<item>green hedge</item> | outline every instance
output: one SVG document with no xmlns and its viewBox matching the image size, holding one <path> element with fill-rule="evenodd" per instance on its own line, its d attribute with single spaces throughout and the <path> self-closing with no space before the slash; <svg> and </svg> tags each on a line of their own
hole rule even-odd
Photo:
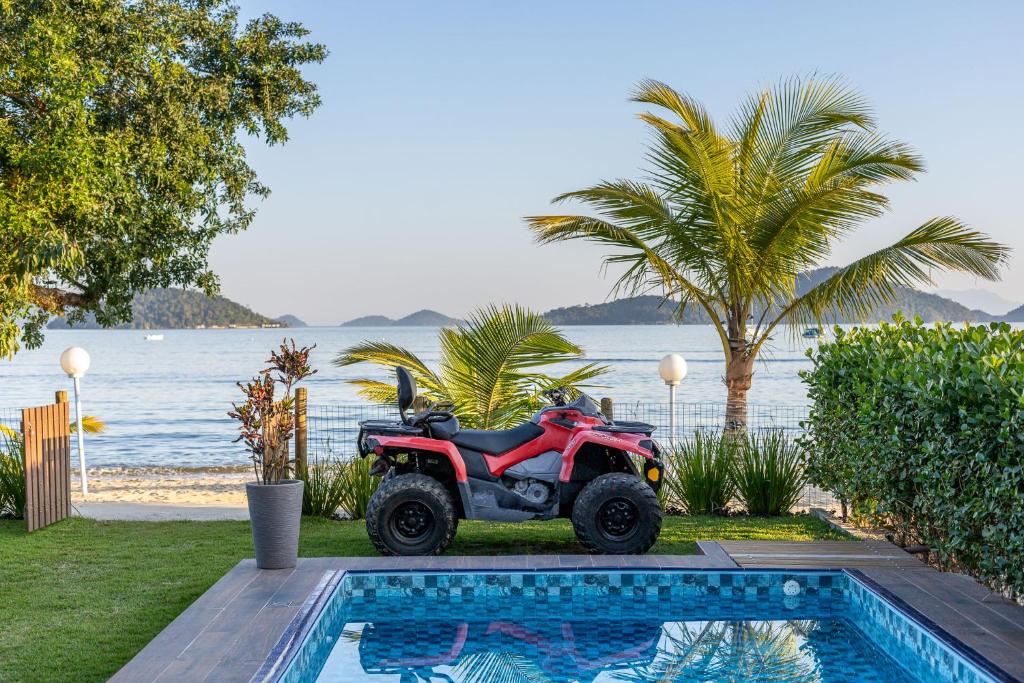
<svg viewBox="0 0 1024 683">
<path fill-rule="evenodd" d="M 932 547 L 943 564 L 967 571 L 994 587 L 1024 596 L 1024 370 L 1024 332 L 1003 323 L 959 328 L 946 324 L 928 326 L 896 319 L 896 323 L 845 331 L 836 328 L 835 339 L 810 352 L 814 370 L 802 373 L 812 404 L 802 443 L 807 453 L 810 480 L 888 522 L 909 541 L 920 541 Z"/>
</svg>

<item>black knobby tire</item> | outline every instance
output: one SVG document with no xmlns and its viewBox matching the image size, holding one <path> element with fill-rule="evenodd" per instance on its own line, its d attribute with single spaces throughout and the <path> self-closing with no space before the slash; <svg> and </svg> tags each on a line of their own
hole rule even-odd
<svg viewBox="0 0 1024 683">
<path fill-rule="evenodd" d="M 645 481 L 634 475 L 623 473 L 611 473 L 597 477 L 585 486 L 575 501 L 572 512 L 572 521 L 578 541 L 590 552 L 608 554 L 641 554 L 652 548 L 660 533 L 663 515 L 657 495 Z"/>
<path fill-rule="evenodd" d="M 377 550 L 383 555 L 435 555 L 444 551 L 453 540 L 457 524 L 456 511 L 450 495 L 446 489 L 439 481 L 421 474 L 405 474 L 383 481 L 370 500 L 366 514 L 366 525 L 368 536 Z"/>
</svg>

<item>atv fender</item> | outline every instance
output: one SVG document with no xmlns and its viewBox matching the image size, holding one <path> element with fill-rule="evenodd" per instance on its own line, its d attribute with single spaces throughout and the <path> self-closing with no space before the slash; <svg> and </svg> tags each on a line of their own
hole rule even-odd
<svg viewBox="0 0 1024 683">
<path fill-rule="evenodd" d="M 578 432 L 569 441 L 563 454 L 563 459 L 559 479 L 563 483 L 569 482 L 574 468 L 576 455 L 582 446 L 589 443 L 595 443 L 602 446 L 638 455 L 648 460 L 654 460 L 654 454 L 649 450 L 640 446 L 639 441 L 650 437 L 620 437 L 611 433 L 587 430 Z"/>
<path fill-rule="evenodd" d="M 413 436 L 400 436 L 374 435 L 369 437 L 378 443 L 381 448 L 405 451 L 432 452 L 447 457 L 452 464 L 457 483 L 463 484 L 467 482 L 467 472 L 465 463 L 457 448 L 453 443 L 430 438 Z"/>
</svg>

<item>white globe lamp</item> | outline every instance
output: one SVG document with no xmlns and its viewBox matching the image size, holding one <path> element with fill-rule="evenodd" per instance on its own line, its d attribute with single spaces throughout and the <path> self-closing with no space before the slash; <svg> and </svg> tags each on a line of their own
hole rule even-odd
<svg viewBox="0 0 1024 683">
<path fill-rule="evenodd" d="M 674 442 L 676 438 L 676 421 L 675 398 L 676 388 L 687 375 L 687 365 L 685 360 L 681 355 L 673 353 L 663 357 L 659 365 L 659 374 L 661 378 L 669 388 L 669 417 L 670 439 Z"/>
<path fill-rule="evenodd" d="M 83 418 L 80 396 L 80 380 L 90 367 L 90 357 L 86 350 L 80 347 L 69 347 L 60 355 L 60 365 L 62 369 L 74 382 L 78 450 L 80 466 L 80 478 L 83 497 L 88 494 L 88 490 L 85 455 L 84 439 Z"/>
<path fill-rule="evenodd" d="M 70 347 L 63 352 L 60 357 L 60 364 L 63 371 L 70 377 L 75 378 L 79 378 L 83 377 L 89 368 L 91 360 L 89 355 L 86 350 L 80 347 Z"/>
</svg>

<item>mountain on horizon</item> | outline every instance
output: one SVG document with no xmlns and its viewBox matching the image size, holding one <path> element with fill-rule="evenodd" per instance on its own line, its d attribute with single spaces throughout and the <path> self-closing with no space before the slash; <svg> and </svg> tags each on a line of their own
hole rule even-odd
<svg viewBox="0 0 1024 683">
<path fill-rule="evenodd" d="M 938 289 L 932 293 L 957 302 L 971 309 L 979 309 L 997 316 L 1001 316 L 1022 305 L 1022 301 L 1015 301 L 1007 299 L 996 293 L 986 289 L 975 288 L 962 290 Z"/>
<path fill-rule="evenodd" d="M 396 320 L 382 315 L 370 315 L 360 317 L 341 323 L 341 327 L 393 327 L 404 326 L 427 327 L 444 327 L 457 325 L 460 321 L 433 310 L 427 309 L 422 309 Z"/>
<path fill-rule="evenodd" d="M 1024 304 L 1000 317 L 1000 320 L 1007 322 L 1024 322 Z"/>
<path fill-rule="evenodd" d="M 296 316 L 291 314 L 286 314 L 276 317 L 274 320 L 289 328 L 301 328 L 308 327 L 308 324 L 304 321 Z"/>
<path fill-rule="evenodd" d="M 670 324 L 708 324 L 710 320 L 704 310 L 694 305 L 687 306 L 681 320 L 677 320 L 678 305 L 657 295 L 642 295 L 594 305 L 572 306 L 555 309 L 543 314 L 550 322 L 560 325 L 617 325 Z M 897 289 L 894 304 L 878 307 L 867 317 L 867 322 L 889 321 L 897 311 L 908 318 L 919 317 L 927 323 L 939 320 L 985 322 L 996 320 L 996 316 L 981 310 L 969 308 L 947 298 L 913 289 L 901 287 Z M 797 284 L 797 293 L 802 294 L 834 273 L 837 268 L 822 268 L 811 272 L 800 278 Z M 825 322 L 835 323 L 864 322 L 859 320 L 837 319 L 829 316 Z M 1024 306 L 1019 315 L 1024 320 Z"/>
<path fill-rule="evenodd" d="M 289 327 L 286 323 L 263 316 L 240 304 L 221 296 L 207 297 L 203 292 L 173 288 L 157 288 L 136 295 L 132 302 L 133 318 L 131 322 L 118 325 L 113 329 L 181 329 L 207 327 Z M 101 329 L 95 318 L 90 314 L 81 322 L 70 326 L 65 318 L 55 318 L 47 325 L 48 329 Z"/>
</svg>

